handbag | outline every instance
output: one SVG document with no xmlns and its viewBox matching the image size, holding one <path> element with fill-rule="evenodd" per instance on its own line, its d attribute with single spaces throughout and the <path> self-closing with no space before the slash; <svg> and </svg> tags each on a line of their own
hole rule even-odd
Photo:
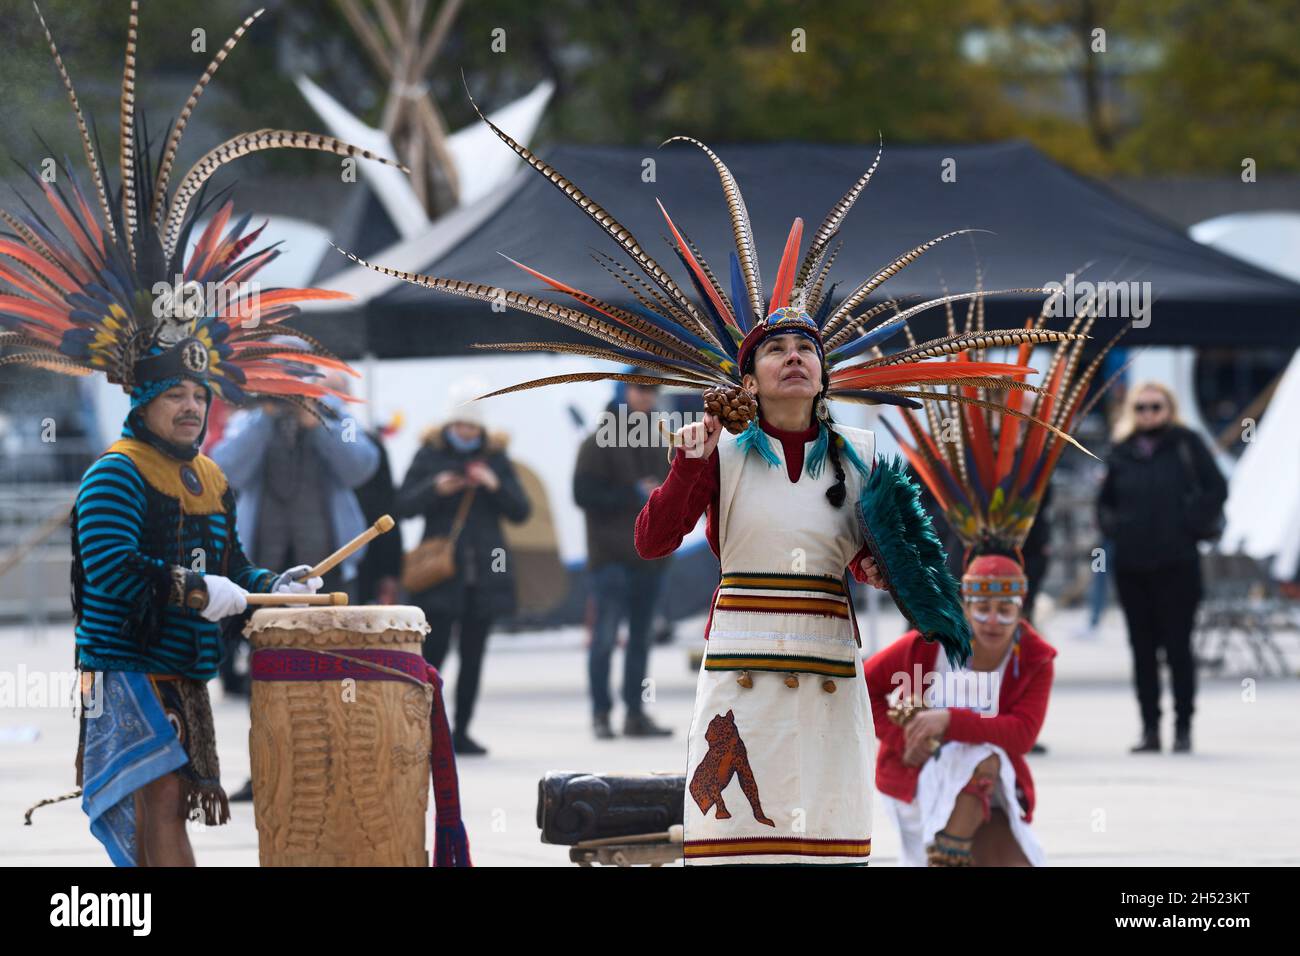
<svg viewBox="0 0 1300 956">
<path fill-rule="evenodd" d="M 403 556 L 401 584 L 409 593 L 416 593 L 426 590 L 451 578 L 456 574 L 455 551 L 456 541 L 464 526 L 476 489 L 471 487 L 463 493 L 451 526 L 447 535 L 429 537 Z"/>
<path fill-rule="evenodd" d="M 1226 526 L 1226 522 L 1222 502 L 1210 500 L 1201 484 L 1191 451 L 1185 440 L 1180 438 L 1177 449 L 1190 487 L 1190 493 L 1184 495 L 1183 502 L 1184 512 L 1189 530 L 1198 542 L 1214 542 L 1220 538 Z"/>
</svg>

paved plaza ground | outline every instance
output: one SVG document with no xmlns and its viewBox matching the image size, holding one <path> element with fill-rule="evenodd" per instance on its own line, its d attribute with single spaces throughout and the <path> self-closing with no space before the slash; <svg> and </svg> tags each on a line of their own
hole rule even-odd
<svg viewBox="0 0 1300 956">
<path fill-rule="evenodd" d="M 1201 677 L 1193 756 L 1127 754 L 1137 732 L 1137 709 L 1130 686 L 1128 652 L 1122 620 L 1111 610 L 1096 640 L 1079 640 L 1077 612 L 1061 612 L 1043 623 L 1047 636 L 1058 648 L 1056 684 L 1041 740 L 1049 752 L 1029 758 L 1039 794 L 1034 825 L 1052 864 L 1099 866 L 1153 865 L 1182 866 L 1300 864 L 1300 681 L 1294 676 L 1257 678 L 1245 657 L 1229 663 L 1233 676 Z M 676 643 L 654 648 L 650 672 L 655 681 L 654 719 L 674 729 L 672 739 L 595 741 L 590 734 L 582 631 L 493 636 L 473 735 L 491 749 L 488 757 L 460 760 L 462 802 L 476 866 L 566 866 L 567 849 L 540 843 L 535 818 L 538 779 L 548 770 L 615 771 L 685 771 L 685 743 L 695 679 L 687 656 L 700 642 L 700 620 L 679 624 Z M 56 707 L 0 708 L 0 865 L 108 865 L 107 855 L 90 834 L 78 804 L 69 802 L 39 810 L 32 827 L 22 826 L 23 809 L 41 798 L 72 790 L 77 727 L 69 703 Z M 23 627 L 0 628 L 0 674 L 68 669 L 72 658 L 69 628 L 50 625 L 40 636 Z M 256 866 L 257 840 L 251 804 L 235 804 L 229 826 L 191 831 L 199 862 L 204 865 Z M 229 792 L 241 786 L 248 776 L 247 701 L 223 696 L 214 681 L 214 704 L 223 780 Z M 872 864 L 896 864 L 897 837 L 877 805 Z M 902 632 L 891 607 L 876 619 L 880 639 Z M 1296 652 L 1300 639 L 1291 634 L 1282 638 Z M 455 681 L 454 654 L 446 676 Z"/>
</svg>

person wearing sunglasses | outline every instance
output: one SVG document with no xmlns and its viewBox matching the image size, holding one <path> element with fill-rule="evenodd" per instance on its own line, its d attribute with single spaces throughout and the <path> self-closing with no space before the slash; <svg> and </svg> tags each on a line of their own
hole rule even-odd
<svg viewBox="0 0 1300 956">
<path fill-rule="evenodd" d="M 1104 537 L 1113 543 L 1107 558 L 1107 572 L 1114 571 L 1117 594 L 1125 616 L 1134 665 L 1134 681 L 1142 724 L 1141 736 L 1131 753 L 1160 753 L 1160 683 L 1157 651 L 1162 648 L 1171 673 L 1174 704 L 1174 753 L 1191 752 L 1191 722 L 1195 707 L 1196 676 L 1191 637 L 1202 590 L 1199 542 L 1217 537 L 1228 487 L 1204 442 L 1179 420 L 1175 397 L 1162 383 L 1146 382 L 1132 388 L 1115 430 L 1116 443 L 1106 461 L 1107 473 L 1097 501 L 1098 523 Z"/>
<path fill-rule="evenodd" d="M 886 815 L 893 820 L 900 837 L 900 862 L 906 866 L 1044 866 L 1046 857 L 1030 826 L 1035 800 L 1034 784 L 1026 759 L 1044 721 L 1054 675 L 1055 651 L 1022 616 L 1028 583 L 1018 558 L 1004 554 L 983 554 L 968 562 L 961 584 L 964 610 L 973 635 L 971 657 L 965 667 L 953 667 L 936 642 L 927 641 L 914 629 L 866 661 L 865 674 L 878 740 L 876 783 Z"/>
</svg>

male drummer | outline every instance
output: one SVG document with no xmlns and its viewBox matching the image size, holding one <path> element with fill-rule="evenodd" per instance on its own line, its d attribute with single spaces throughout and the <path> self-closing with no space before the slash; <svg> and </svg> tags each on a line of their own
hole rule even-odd
<svg viewBox="0 0 1300 956">
<path fill-rule="evenodd" d="M 186 359 L 183 348 L 156 348 L 136 364 L 130 409 L 120 438 L 84 474 L 72 517 L 73 581 L 77 667 L 82 671 L 83 713 L 77 767 L 91 829 L 116 865 L 191 866 L 196 863 L 186 829 L 187 818 L 218 826 L 229 820 L 229 803 L 220 783 L 212 714 L 205 682 L 217 675 L 220 652 L 219 620 L 244 611 L 248 592 L 313 592 L 322 585 L 319 578 L 296 581 L 310 566 L 294 567 L 280 574 L 251 565 L 237 536 L 234 497 L 216 463 L 200 454 L 212 394 L 205 369 Z"/>
</svg>

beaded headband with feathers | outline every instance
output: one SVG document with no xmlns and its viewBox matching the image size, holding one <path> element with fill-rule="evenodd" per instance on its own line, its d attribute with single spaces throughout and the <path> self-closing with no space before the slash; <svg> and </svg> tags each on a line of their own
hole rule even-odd
<svg viewBox="0 0 1300 956">
<path fill-rule="evenodd" d="M 538 341 L 475 345 L 479 348 L 509 351 L 561 351 L 637 366 L 657 374 L 586 372 L 544 377 L 500 389 L 482 397 L 571 382 L 609 380 L 704 389 L 740 389 L 744 358 L 763 337 L 786 328 L 812 334 L 822 348 L 828 376 L 827 398 L 915 408 L 938 397 L 924 388 L 939 382 L 976 388 L 996 383 L 1011 390 L 1036 391 L 1022 380 L 1033 369 L 1004 363 L 931 361 L 975 349 L 1068 341 L 1079 336 L 1040 329 L 974 331 L 925 342 L 888 356 L 878 347 L 902 331 L 911 317 L 929 309 L 998 294 L 1048 291 L 1024 289 L 946 295 L 914 305 L 871 327 L 871 322 L 895 304 L 887 301 L 859 312 L 866 300 L 886 281 L 942 241 L 972 231 L 964 229 L 936 237 L 902 254 L 837 301 L 825 283 L 839 247 L 833 244 L 843 222 L 879 164 L 883 144 L 871 166 L 830 209 L 800 260 L 803 221 L 796 218 L 788 236 L 770 296 L 765 294 L 750 219 L 737 182 L 722 160 L 706 145 L 690 137 L 675 136 L 665 142 L 689 142 L 704 151 L 720 177 L 732 228 L 728 293 L 701 253 L 659 203 L 671 236 L 670 247 L 685 269 L 696 295 L 691 299 L 627 228 L 565 176 L 488 120 L 470 98 L 475 110 L 495 135 L 596 222 L 640 271 L 640 276 L 612 256 L 598 255 L 597 260 L 639 303 L 625 308 L 604 301 L 511 259 L 523 271 L 572 299 L 587 311 L 524 293 L 465 281 L 406 272 L 374 264 L 340 249 L 348 258 L 377 272 L 435 290 L 512 307 L 585 333 L 600 342 L 599 347 Z M 1005 414 L 1030 419 L 1024 412 L 1008 408 Z M 960 395 L 948 399 L 956 403 L 976 403 Z M 1038 423 L 1068 441 L 1053 425 Z"/>
<path fill-rule="evenodd" d="M 11 232 L 0 235 L 0 278 L 15 291 L 0 293 L 0 344 L 13 352 L 0 359 L 0 366 L 24 365 L 72 375 L 101 372 L 128 391 L 147 378 L 178 370 L 205 380 L 219 396 L 237 404 L 256 396 L 280 397 L 318 413 L 315 399 L 337 393 L 310 380 L 328 368 L 357 373 L 308 335 L 282 325 L 304 300 L 348 298 L 345 294 L 318 289 L 281 288 L 249 291 L 248 281 L 280 252 L 273 246 L 251 250 L 265 225 L 248 232 L 249 214 L 232 223 L 232 202 L 222 201 L 186 258 L 194 226 L 228 191 L 207 197 L 208 180 L 230 161 L 260 150 L 286 148 L 315 150 L 405 167 L 335 138 L 313 133 L 266 129 L 236 135 L 208 152 L 169 188 L 181 137 L 207 84 L 262 10 L 248 17 L 214 56 L 173 121 L 154 165 L 147 126 L 134 108 L 139 0 L 131 0 L 119 110 L 118 187 L 113 189 L 97 130 L 92 137 L 71 79 L 38 7 L 37 14 L 74 113 L 98 208 L 94 212 L 66 159 L 60 166 L 63 185 L 31 173 L 65 236 L 24 200 L 25 211 L 0 213 Z M 152 290 L 161 282 L 170 289 L 161 304 Z M 184 280 L 180 291 L 172 288 L 177 274 Z"/>
<path fill-rule="evenodd" d="M 907 431 L 905 436 L 885 418 L 881 419 L 901 447 L 911 467 L 931 493 L 965 547 L 967 560 L 983 554 L 1017 555 L 1030 532 L 1055 467 L 1067 442 L 1082 448 L 1068 436 L 1115 379 L 1107 380 L 1085 404 L 1089 388 L 1107 355 L 1132 324 L 1126 323 L 1087 364 L 1082 363 L 1084 340 L 1096 322 L 1095 297 L 1079 308 L 1068 329 L 1069 339 L 1056 343 L 1040 389 L 1031 394 L 1010 390 L 1000 403 L 993 398 L 1001 383 L 979 388 L 951 382 L 939 388 L 924 386 L 931 400 L 925 404 L 926 428 L 911 409 L 897 409 Z M 979 333 L 984 321 L 977 299 L 967 310 L 964 329 L 958 333 L 952 309 L 948 310 L 948 338 Z M 1042 331 L 1058 292 L 1046 300 L 1037 318 L 1027 321 L 1025 331 Z M 1032 341 L 1018 342 L 1017 366 L 1029 361 Z M 971 359 L 966 354 L 945 357 L 957 369 Z M 982 348 L 972 358 L 983 360 Z"/>
</svg>

